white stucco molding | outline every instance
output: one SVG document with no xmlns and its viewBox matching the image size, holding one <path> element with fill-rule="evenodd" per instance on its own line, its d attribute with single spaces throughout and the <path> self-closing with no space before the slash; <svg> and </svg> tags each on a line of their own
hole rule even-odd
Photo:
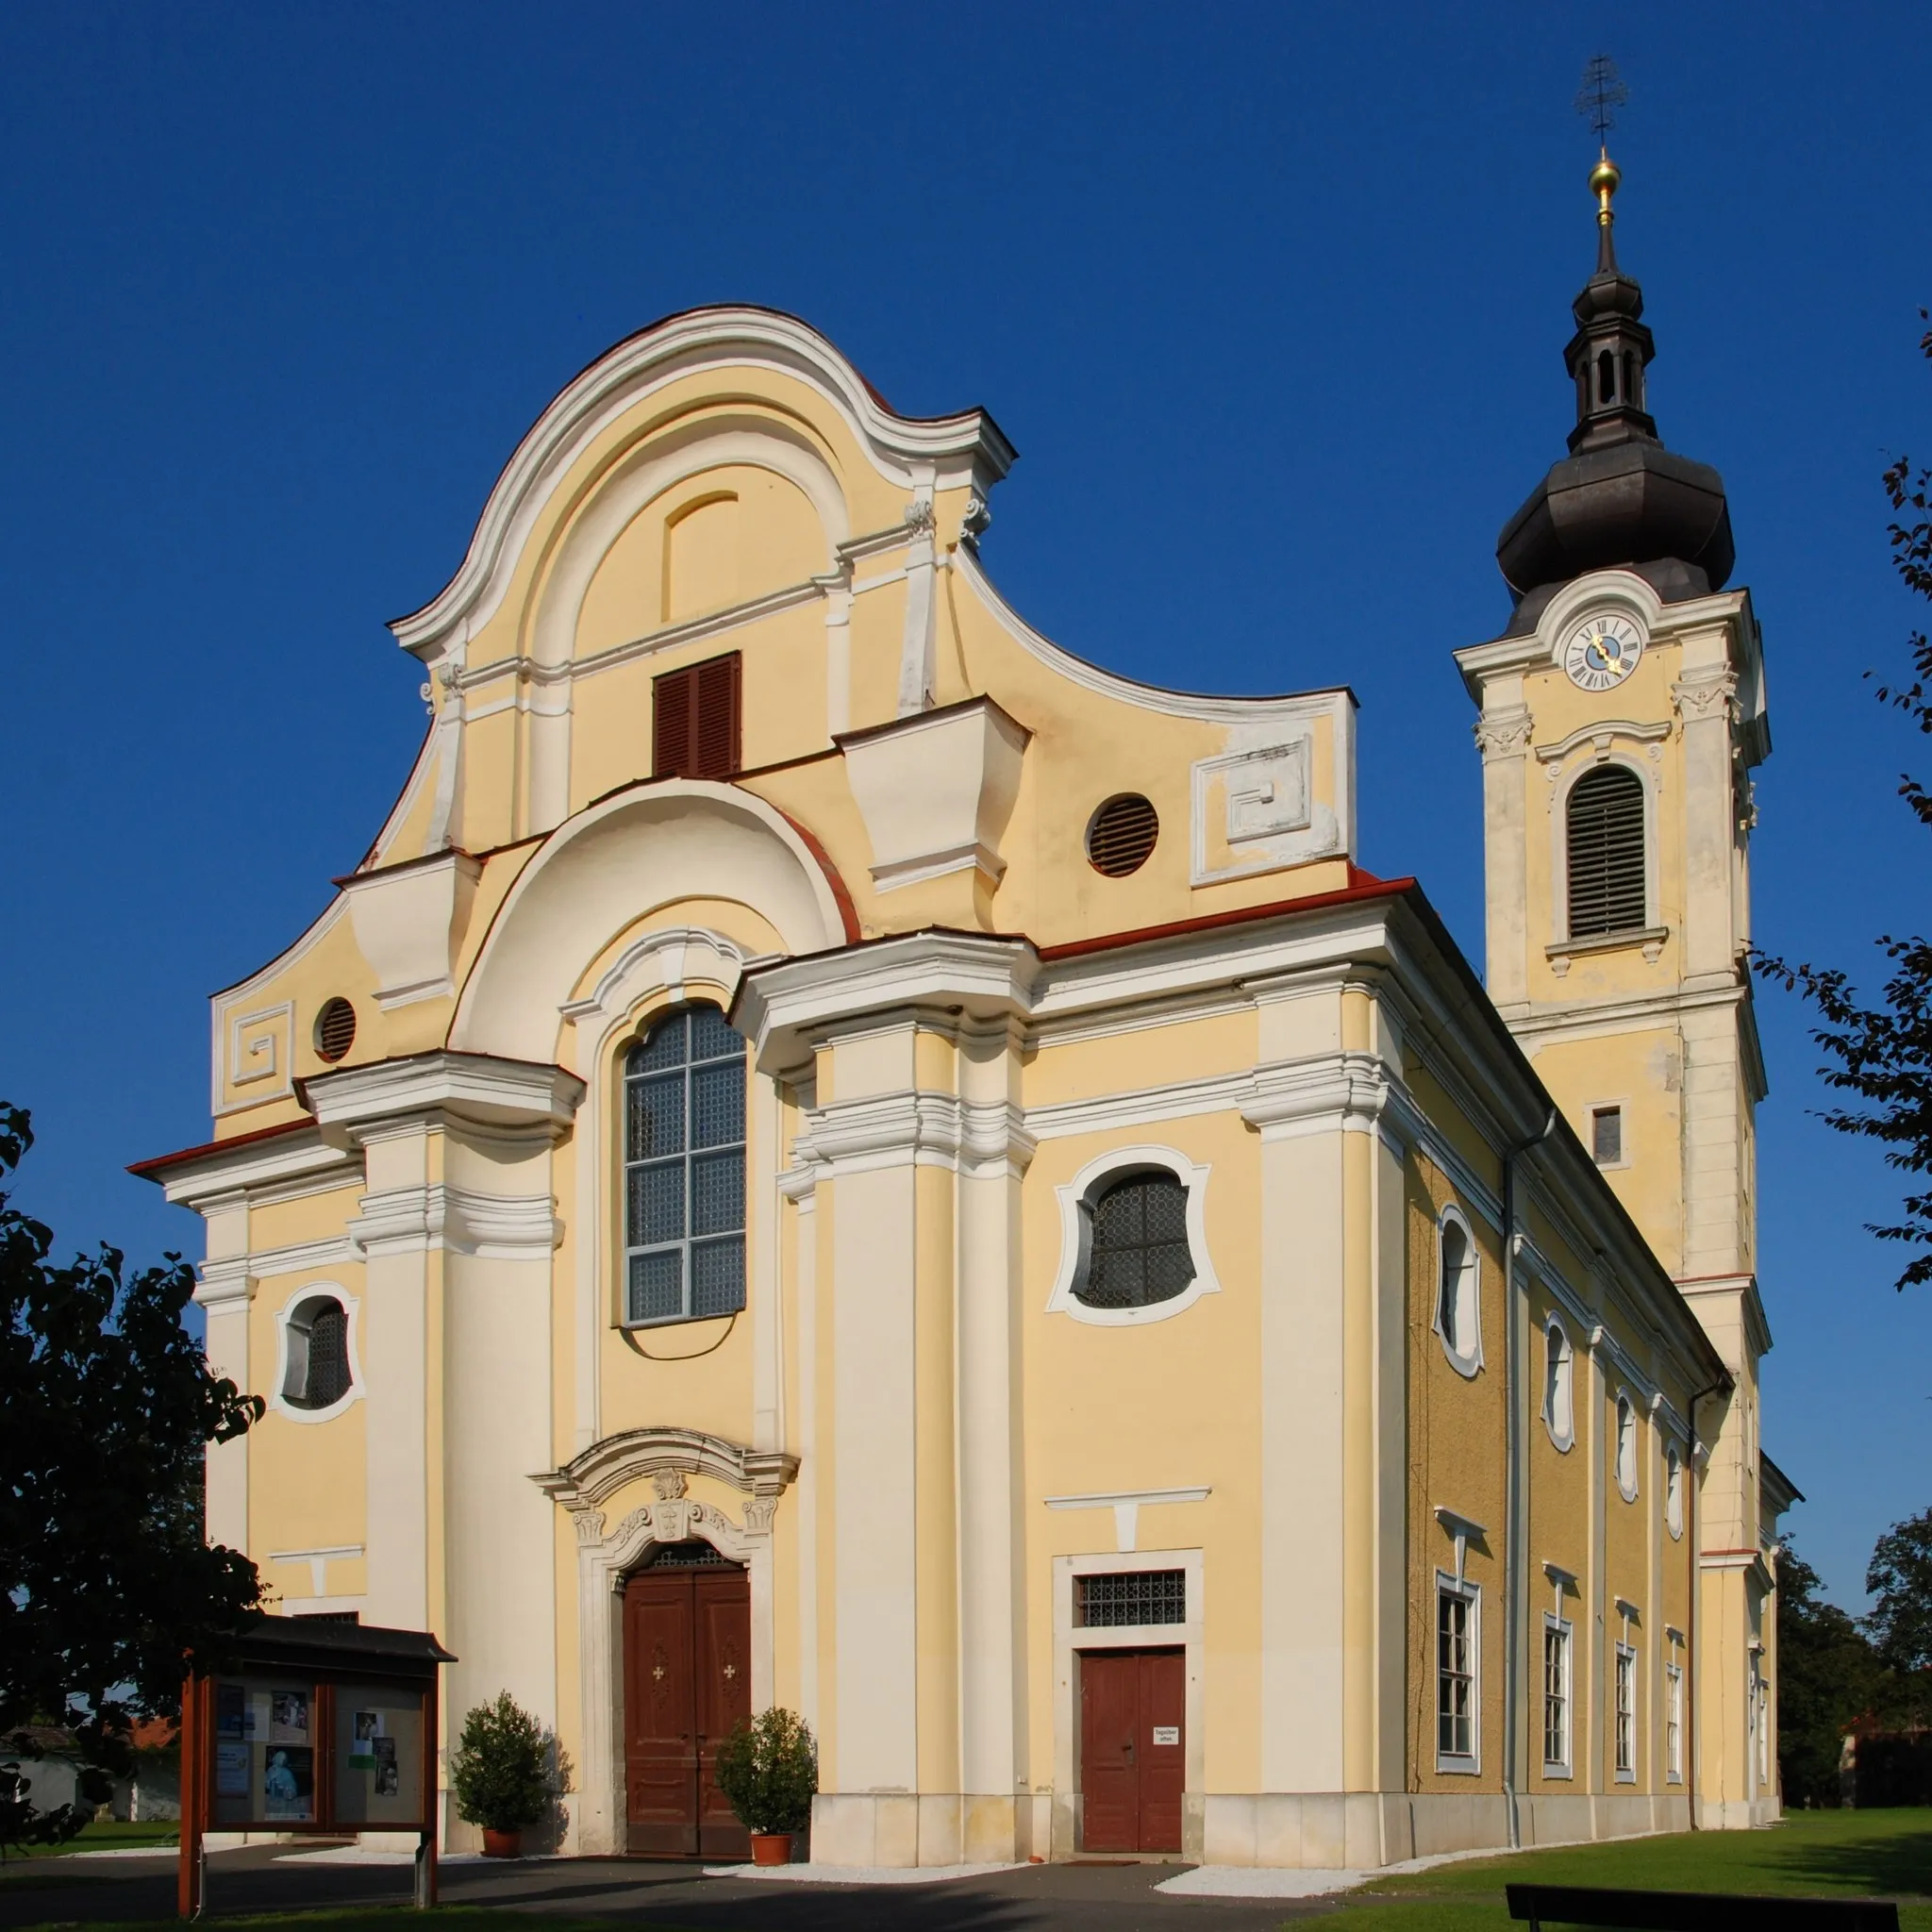
<svg viewBox="0 0 1932 1932">
<path fill-rule="evenodd" d="M 358 1352 L 359 1299 L 333 1281 L 313 1281 L 291 1291 L 275 1315 L 277 1344 L 275 1374 L 268 1399 L 270 1407 L 294 1423 L 308 1424 L 331 1421 L 362 1398 L 365 1391 Z M 345 1350 L 349 1373 L 349 1386 L 336 1401 L 324 1407 L 308 1407 L 290 1399 L 288 1391 L 292 1363 L 291 1322 L 296 1314 L 312 1302 L 327 1300 L 341 1306 L 345 1316 Z M 316 1594 L 323 1593 L 318 1581 Z"/>
<path fill-rule="evenodd" d="M 682 1003 L 692 981 L 708 991 L 718 991 L 728 1008 L 749 956 L 730 938 L 708 929 L 679 925 L 649 932 L 627 948 L 605 973 L 591 992 L 559 1008 L 563 1018 L 579 1027 L 581 1038 L 587 1022 L 592 1034 L 628 1020 L 639 1002 L 649 994 L 659 994 L 674 1005 Z"/>
<path fill-rule="evenodd" d="M 777 1074 L 809 1063 L 814 1037 L 821 1029 L 872 1013 L 924 1008 L 950 1017 L 982 1021 L 1024 1017 L 1040 959 L 1026 941 L 931 929 L 808 957 L 749 965 L 733 1016 L 734 1024 L 753 1041 L 755 1062 L 762 1072 Z"/>
<path fill-rule="evenodd" d="M 797 1474 L 798 1458 L 786 1452 L 755 1450 L 701 1431 L 674 1426 L 656 1426 L 628 1431 L 598 1441 L 557 1471 L 532 1475 L 533 1483 L 575 1516 L 592 1510 L 627 1485 L 640 1479 L 701 1474 L 729 1485 L 752 1499 L 746 1512 L 747 1531 L 760 1533 L 769 1528 L 776 1501 Z M 660 1502 L 675 1486 L 658 1482 Z"/>
<path fill-rule="evenodd" d="M 690 898 L 727 899 L 745 905 L 774 927 L 787 955 L 809 955 L 857 938 L 824 860 L 784 813 L 749 791 L 724 783 L 679 779 L 638 785 L 564 822 L 528 860 L 497 913 L 461 991 L 450 1036 L 452 1047 L 515 1059 L 549 1060 L 557 1052 L 560 1015 L 584 973 L 614 936 L 658 908 Z"/>
<path fill-rule="evenodd" d="M 1018 794 L 1024 752 L 1033 734 L 990 697 L 983 696 L 899 718 L 886 724 L 835 735 L 873 851 L 872 878 L 882 892 L 961 871 L 977 871 L 991 887 L 998 884 L 1007 865 L 998 848 Z"/>
<path fill-rule="evenodd" d="M 305 1121 L 258 1135 L 243 1135 L 139 1164 L 133 1171 L 158 1180 L 168 1202 L 207 1213 L 231 1195 L 236 1206 L 251 1203 L 261 1190 L 295 1186 L 352 1186 L 361 1179 L 360 1154 L 324 1139 L 317 1126 Z"/>
<path fill-rule="evenodd" d="M 1588 574 L 1566 586 L 1545 606 L 1533 631 L 1465 647 L 1454 654 L 1470 696 L 1481 705 L 1486 685 L 1498 678 L 1510 678 L 1558 664 L 1563 635 L 1590 609 L 1609 607 L 1637 623 L 1648 645 L 1680 640 L 1694 632 L 1723 631 L 1725 655 L 1738 672 L 1737 720 L 1740 745 L 1748 767 L 1760 762 L 1770 752 L 1760 634 L 1748 591 L 1741 589 L 1665 604 L 1648 582 L 1629 570 L 1615 568 Z"/>
<path fill-rule="evenodd" d="M 978 409 L 934 420 L 899 417 L 880 401 L 853 365 L 824 338 L 791 315 L 745 307 L 715 307 L 672 316 L 616 345 L 567 386 L 527 432 L 491 492 L 462 564 L 451 581 L 427 606 L 390 625 L 404 648 L 431 662 L 461 636 L 474 635 L 501 604 L 532 529 L 582 455 L 618 418 L 670 383 L 705 372 L 745 366 L 782 375 L 807 384 L 833 406 L 878 473 L 909 491 L 919 470 L 943 490 L 970 485 L 982 499 L 1017 454 L 989 415 Z"/>
<path fill-rule="evenodd" d="M 1352 761 L 1353 693 L 1344 687 L 1260 697 L 1236 697 L 1176 691 L 1140 683 L 1084 660 L 1039 633 L 1003 598 L 971 546 L 962 546 L 952 556 L 952 567 L 1007 632 L 1032 657 L 1090 692 L 1159 713 L 1233 725 L 1272 725 L 1282 720 L 1299 721 L 1339 700 L 1338 717 L 1348 722 L 1350 743 L 1337 745 L 1338 769 L 1345 750 Z M 1352 805 L 1341 814 L 1348 842 L 1353 847 Z"/>
<path fill-rule="evenodd" d="M 625 1800 L 622 1710 L 624 1583 L 655 1546 L 701 1538 L 747 1570 L 751 1603 L 752 1706 L 755 1712 L 769 1707 L 774 1695 L 775 1657 L 772 1526 L 777 1502 L 797 1473 L 798 1458 L 783 1452 L 754 1450 L 701 1431 L 667 1426 L 628 1431 L 598 1441 L 557 1471 L 533 1475 L 530 1480 L 572 1514 L 578 1554 L 579 1667 L 582 1722 L 581 1796 L 575 1850 L 608 1856 L 624 1852 Z M 689 1478 L 698 1474 L 728 1484 L 748 1497 L 741 1524 L 715 1506 L 689 1496 Z M 641 1476 L 650 1478 L 655 1498 L 608 1528 L 600 1504 Z"/>
<path fill-rule="evenodd" d="M 1105 1326 L 1143 1325 L 1183 1314 L 1204 1295 L 1221 1291 L 1207 1240 L 1206 1195 L 1210 1168 L 1166 1145 L 1147 1144 L 1113 1148 L 1089 1161 L 1069 1181 L 1057 1187 L 1061 1226 L 1061 1252 L 1056 1278 L 1044 1312 L 1067 1315 L 1077 1322 Z M 1186 1191 L 1186 1236 L 1194 1274 L 1186 1288 L 1176 1296 L 1141 1307 L 1109 1308 L 1091 1307 L 1080 1300 L 1074 1290 L 1085 1279 L 1091 1261 L 1092 1204 L 1108 1182 L 1152 1170 L 1171 1174 Z"/>
<path fill-rule="evenodd" d="M 439 1050 L 315 1075 L 302 1084 L 301 1093 L 325 1139 L 347 1148 L 391 1128 L 429 1117 L 451 1118 L 484 1127 L 540 1130 L 554 1138 L 568 1127 L 584 1092 L 584 1082 L 556 1064 L 462 1052 Z"/>
<path fill-rule="evenodd" d="M 289 946 L 243 980 L 210 996 L 210 1111 L 217 1119 L 291 1091 L 296 1020 L 291 1005 L 266 997 L 267 991 L 328 935 L 348 910 L 347 900 L 339 893 L 310 925 Z"/>
<path fill-rule="evenodd" d="M 455 963 L 482 865 L 473 856 L 452 849 L 349 875 L 338 882 L 348 899 L 358 945 L 376 978 L 375 1002 L 383 1011 L 453 994 Z"/>
<path fill-rule="evenodd" d="M 1114 1518 L 1117 1554 L 1133 1553 L 1138 1547 L 1139 1510 L 1144 1507 L 1159 1507 L 1204 1502 L 1212 1492 L 1210 1485 L 1161 1489 L 1096 1492 L 1043 1497 L 1045 1507 L 1058 1511 L 1110 1510 Z"/>
</svg>

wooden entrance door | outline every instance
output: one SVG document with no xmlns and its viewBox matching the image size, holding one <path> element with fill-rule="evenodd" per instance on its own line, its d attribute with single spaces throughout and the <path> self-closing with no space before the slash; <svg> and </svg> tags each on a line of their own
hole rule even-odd
<svg viewBox="0 0 1932 1932">
<path fill-rule="evenodd" d="M 1082 1748 L 1083 1849 L 1091 1852 L 1179 1852 L 1182 1847 L 1182 1804 L 1185 1782 L 1185 1653 L 1179 1649 L 1120 1650 L 1080 1653 Z"/>
<path fill-rule="evenodd" d="M 748 1578 L 743 1569 L 713 1560 L 688 1565 L 673 1561 L 660 1563 L 626 1580 L 624 1604 L 625 1710 L 628 1850 L 636 1855 L 742 1858 L 750 1853 L 748 1837 L 714 1782 L 717 1747 L 751 1708 Z"/>
</svg>

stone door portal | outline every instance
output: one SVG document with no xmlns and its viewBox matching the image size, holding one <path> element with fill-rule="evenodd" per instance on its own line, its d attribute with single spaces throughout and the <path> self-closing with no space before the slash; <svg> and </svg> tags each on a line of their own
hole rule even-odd
<svg viewBox="0 0 1932 1932">
<path fill-rule="evenodd" d="M 1120 1649 L 1080 1653 L 1082 1849 L 1091 1852 L 1179 1852 L 1182 1847 L 1182 1818 L 1185 1779 L 1185 1652 L 1180 1649 Z"/>
<path fill-rule="evenodd" d="M 714 1782 L 716 1749 L 739 1721 L 751 1715 L 749 1586 L 745 1569 L 724 1558 L 708 1542 L 667 1545 L 625 1583 L 624 1605 L 625 1713 L 627 1850 L 633 1855 L 732 1859 L 749 1856 L 749 1839 Z"/>
</svg>

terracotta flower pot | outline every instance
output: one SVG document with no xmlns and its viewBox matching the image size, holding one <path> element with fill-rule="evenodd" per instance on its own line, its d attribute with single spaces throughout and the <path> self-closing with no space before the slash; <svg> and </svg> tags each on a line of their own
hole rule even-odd
<svg viewBox="0 0 1932 1932">
<path fill-rule="evenodd" d="M 791 1863 L 793 1835 L 790 1833 L 771 1833 L 752 1832 L 751 1839 L 753 1863 L 758 1866 L 780 1866 Z"/>
<path fill-rule="evenodd" d="M 517 1858 L 521 1851 L 521 1832 L 517 1830 L 500 1830 L 485 1826 L 483 1830 L 483 1852 L 485 1857 L 499 1858 Z"/>
</svg>

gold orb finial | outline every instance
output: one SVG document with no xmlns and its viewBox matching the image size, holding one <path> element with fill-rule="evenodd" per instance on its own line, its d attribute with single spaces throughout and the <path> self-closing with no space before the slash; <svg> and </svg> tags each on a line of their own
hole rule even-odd
<svg viewBox="0 0 1932 1932">
<path fill-rule="evenodd" d="M 1605 151 L 1588 177 L 1590 190 L 1597 198 L 1599 206 L 1599 224 L 1607 227 L 1613 219 L 1611 202 L 1622 181 L 1621 171 Z"/>
</svg>

